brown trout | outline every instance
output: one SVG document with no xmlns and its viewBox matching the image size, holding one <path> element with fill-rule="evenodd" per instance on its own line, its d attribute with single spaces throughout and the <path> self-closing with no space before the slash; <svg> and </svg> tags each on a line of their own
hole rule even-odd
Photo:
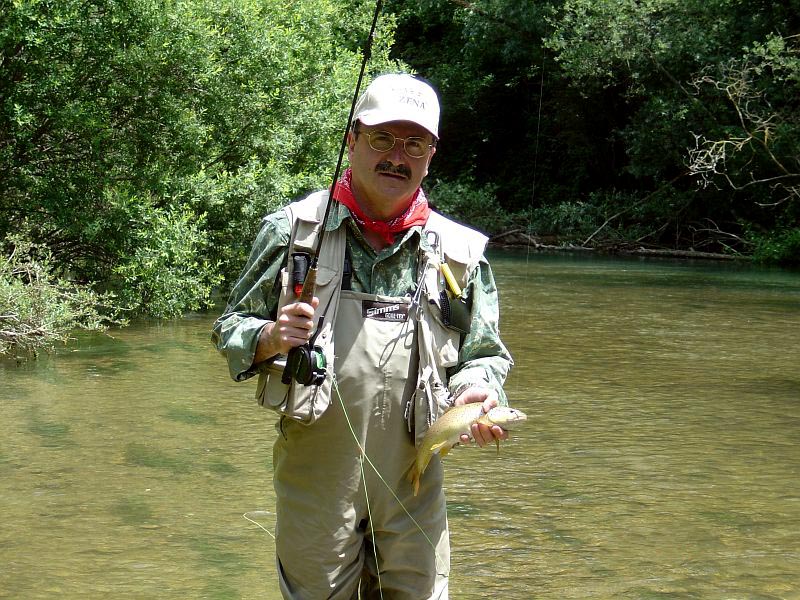
<svg viewBox="0 0 800 600">
<path fill-rule="evenodd" d="M 509 407 L 499 406 L 493 408 L 487 413 L 483 412 L 481 403 L 472 403 L 464 405 L 456 406 L 448 410 L 430 426 L 417 452 L 415 462 L 409 471 L 408 479 L 413 482 L 415 497 L 418 493 L 420 477 L 424 472 L 433 454 L 439 453 L 441 457 L 445 456 L 450 449 L 459 442 L 462 434 L 471 435 L 471 424 L 476 423 L 482 423 L 489 426 L 497 425 L 505 429 L 510 429 L 515 425 L 526 420 L 526 415 L 520 411 Z M 499 440 L 496 440 L 498 452 L 499 452 Z"/>
</svg>

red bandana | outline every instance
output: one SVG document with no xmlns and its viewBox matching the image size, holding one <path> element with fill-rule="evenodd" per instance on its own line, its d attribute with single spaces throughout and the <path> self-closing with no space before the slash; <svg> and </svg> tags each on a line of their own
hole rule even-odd
<svg viewBox="0 0 800 600">
<path fill-rule="evenodd" d="M 401 215 L 387 221 L 374 221 L 365 214 L 354 197 L 352 190 L 352 171 L 349 167 L 336 184 L 334 191 L 334 199 L 348 208 L 356 221 L 361 227 L 378 234 L 389 244 L 394 243 L 394 234 L 404 231 L 413 226 L 425 224 L 431 211 L 424 193 L 421 187 L 417 189 L 410 202 L 408 207 Z"/>
</svg>

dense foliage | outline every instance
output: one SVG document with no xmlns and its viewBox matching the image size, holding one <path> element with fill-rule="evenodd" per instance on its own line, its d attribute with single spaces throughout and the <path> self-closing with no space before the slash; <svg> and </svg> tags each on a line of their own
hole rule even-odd
<svg viewBox="0 0 800 600">
<path fill-rule="evenodd" d="M 53 277 L 112 293 L 127 312 L 171 316 L 207 305 L 213 286 L 236 274 L 263 215 L 302 192 L 328 183 L 360 62 L 360 48 L 371 17 L 359 1 L 307 0 L 292 2 L 292 11 L 280 0 L 199 0 L 188 2 L 138 0 L 0 0 L 0 60 L 0 240 L 12 234 L 25 244 L 7 243 L 19 260 L 42 265 L 37 249 L 46 249 Z M 392 31 L 385 27 L 376 41 L 372 65 L 384 69 Z"/>
<path fill-rule="evenodd" d="M 796 240 L 800 223 L 800 1 L 781 2 L 726 0 L 557 0 L 534 2 L 511 0 L 393 0 L 390 5 L 399 17 L 394 53 L 439 83 L 444 97 L 445 124 L 433 176 L 470 180 L 477 189 L 487 187 L 518 224 L 540 234 L 557 233 L 578 242 L 705 250 L 750 254 L 785 262 L 800 263 Z"/>
<path fill-rule="evenodd" d="M 288 4 L 279 0 L 0 0 L 0 232 L 5 266 L 0 272 L 6 330 L 21 314 L 20 290 L 45 290 L 59 332 L 73 324 L 95 324 L 119 314 L 169 316 L 206 306 L 215 286 L 226 287 L 243 262 L 262 215 L 306 191 L 329 184 L 374 4 L 365 0 L 297 0 Z M 370 68 L 374 74 L 404 64 L 433 80 L 443 95 L 442 139 L 429 180 L 430 197 L 444 210 L 491 233 L 514 229 L 590 245 L 694 249 L 740 253 L 775 262 L 800 263 L 800 0 L 782 2 L 723 0 L 386 0 Z"/>
</svg>

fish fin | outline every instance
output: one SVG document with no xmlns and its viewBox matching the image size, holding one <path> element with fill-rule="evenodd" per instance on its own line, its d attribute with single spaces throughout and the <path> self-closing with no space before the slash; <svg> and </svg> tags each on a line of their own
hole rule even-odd
<svg viewBox="0 0 800 600">
<path fill-rule="evenodd" d="M 432 453 L 437 453 L 438 451 L 442 457 L 449 451 L 450 447 L 447 440 L 444 441 L 433 445 L 430 448 Z"/>
<path fill-rule="evenodd" d="M 441 458 L 445 457 L 450 450 L 454 447 L 450 445 L 446 445 L 441 448 L 439 454 Z"/>
<path fill-rule="evenodd" d="M 415 460 L 410 469 L 407 477 L 408 481 L 412 482 L 414 489 L 414 496 L 417 496 L 419 488 L 421 476 L 425 471 L 432 455 L 426 453 L 426 455 Z"/>
<path fill-rule="evenodd" d="M 499 455 L 500 449 L 500 440 L 496 438 L 495 439 L 497 451 L 498 456 Z"/>
</svg>

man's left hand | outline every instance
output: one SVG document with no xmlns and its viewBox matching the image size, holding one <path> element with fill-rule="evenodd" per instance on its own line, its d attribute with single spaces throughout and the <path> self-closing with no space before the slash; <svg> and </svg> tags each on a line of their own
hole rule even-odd
<svg viewBox="0 0 800 600">
<path fill-rule="evenodd" d="M 508 439 L 508 432 L 497 425 L 489 426 L 483 424 L 475 423 L 471 425 L 471 437 L 465 433 L 461 437 L 461 443 L 466 444 L 473 440 L 477 443 L 479 447 L 483 447 L 488 444 Z M 462 392 L 454 401 L 454 406 L 458 406 L 471 403 L 482 402 L 484 414 L 490 410 L 499 404 L 496 393 L 485 388 L 471 387 Z"/>
</svg>

